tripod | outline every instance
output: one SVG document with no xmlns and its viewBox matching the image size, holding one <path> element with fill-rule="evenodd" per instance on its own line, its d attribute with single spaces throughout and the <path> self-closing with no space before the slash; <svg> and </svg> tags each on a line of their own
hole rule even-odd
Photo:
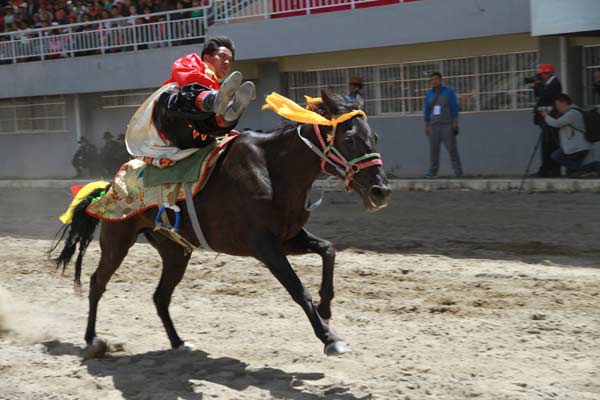
<svg viewBox="0 0 600 400">
<path fill-rule="evenodd" d="M 526 180 L 529 173 L 530 168 L 536 153 L 541 144 L 543 136 L 543 132 L 541 132 L 539 136 L 537 141 L 530 158 L 525 171 L 521 180 L 521 182 L 518 190 L 518 194 L 520 194 L 521 193 L 524 186 L 525 180 Z"/>
</svg>

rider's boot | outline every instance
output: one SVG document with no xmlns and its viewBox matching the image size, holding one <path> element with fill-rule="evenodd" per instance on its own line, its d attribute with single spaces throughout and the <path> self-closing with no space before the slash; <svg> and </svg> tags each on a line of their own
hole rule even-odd
<svg viewBox="0 0 600 400">
<path fill-rule="evenodd" d="M 242 80 L 242 74 L 237 71 L 233 71 L 223 82 L 219 90 L 209 90 L 201 92 L 197 97 L 195 101 L 196 108 L 205 112 L 212 112 L 218 115 L 223 115 L 226 111 L 232 99 L 240 87 Z"/>
<path fill-rule="evenodd" d="M 224 123 L 230 125 L 236 122 L 249 105 L 250 101 L 256 98 L 256 92 L 255 85 L 251 82 L 248 81 L 243 83 L 236 92 L 233 98 L 229 103 L 223 115 L 223 119 Z"/>
</svg>

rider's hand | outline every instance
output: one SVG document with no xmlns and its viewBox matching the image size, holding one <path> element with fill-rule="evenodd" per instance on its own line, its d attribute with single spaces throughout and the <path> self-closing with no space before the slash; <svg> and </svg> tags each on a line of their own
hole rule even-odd
<svg viewBox="0 0 600 400">
<path fill-rule="evenodd" d="M 426 123 L 425 126 L 425 134 L 426 136 L 430 136 L 431 128 L 430 124 L 428 123 Z"/>
</svg>

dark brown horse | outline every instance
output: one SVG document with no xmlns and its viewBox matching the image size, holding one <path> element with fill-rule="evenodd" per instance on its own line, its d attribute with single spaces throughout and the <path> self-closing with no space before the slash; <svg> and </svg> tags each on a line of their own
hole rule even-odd
<svg viewBox="0 0 600 400">
<path fill-rule="evenodd" d="M 334 334 L 327 324 L 331 314 L 331 302 L 334 296 L 333 279 L 335 252 L 332 244 L 309 233 L 304 227 L 310 214 L 305 208 L 305 201 L 312 185 L 321 172 L 321 159 L 300 136 L 321 149 L 316 130 L 324 138 L 332 131 L 331 127 L 322 126 L 317 129 L 311 125 L 295 125 L 268 133 L 243 132 L 230 146 L 227 151 L 219 160 L 209 182 L 194 200 L 199 220 L 209 244 L 215 251 L 238 256 L 251 256 L 263 262 L 305 312 L 317 337 L 325 344 L 325 354 L 334 355 L 349 351 L 349 347 Z M 156 208 L 120 222 L 102 222 L 100 236 L 101 257 L 99 264 L 90 281 L 88 322 L 85 337 L 89 349 L 103 345 L 96 337 L 96 320 L 98 304 L 111 277 L 120 265 L 141 232 L 158 251 L 163 261 L 162 276 L 153 298 L 173 349 L 185 344 L 177 333 L 169 314 L 169 305 L 174 290 L 184 275 L 190 256 L 177 244 L 158 231 L 154 231 Z M 327 164 L 327 171 L 343 179 L 350 177 L 349 187 L 360 195 L 369 212 L 386 207 L 390 191 L 383 169 L 377 164 L 361 169 L 355 166 L 346 171 Z M 371 130 L 365 118 L 356 116 L 337 126 L 333 144 L 346 160 L 360 159 L 364 155 L 375 151 L 377 137 Z M 65 267 L 75 251 L 75 246 L 79 243 L 77 278 L 82 258 L 98 220 L 86 215 L 84 207 L 77 207 L 64 248 L 57 261 Z M 317 307 L 290 264 L 286 255 L 316 253 L 322 257 L 323 263 L 320 303 Z M 322 93 L 323 101 L 319 111 L 329 119 L 354 109 L 339 95 Z M 187 214 L 182 210 L 181 235 L 195 245 L 199 245 Z"/>
</svg>

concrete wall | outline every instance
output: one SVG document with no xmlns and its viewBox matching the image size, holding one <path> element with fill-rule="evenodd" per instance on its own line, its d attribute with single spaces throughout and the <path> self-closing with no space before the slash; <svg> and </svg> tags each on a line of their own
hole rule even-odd
<svg viewBox="0 0 600 400">
<path fill-rule="evenodd" d="M 210 33 L 227 35 L 234 39 L 238 45 L 240 59 L 251 59 L 390 46 L 471 38 L 529 32 L 530 17 L 528 4 L 522 0 L 451 0 L 428 0 L 417 2 L 376 7 L 366 9 L 343 11 L 332 13 L 239 23 L 215 25 L 208 29 Z"/>
<path fill-rule="evenodd" d="M 460 118 L 459 150 L 466 175 L 517 175 L 523 172 L 538 137 L 538 129 L 532 124 L 531 111 L 512 111 L 508 112 L 463 113 Z M 382 155 L 386 169 L 401 177 L 411 177 L 420 176 L 427 171 L 429 164 L 429 153 L 428 140 L 425 136 L 422 117 L 413 117 L 379 118 L 369 118 L 370 125 L 378 132 L 380 139 L 378 149 Z M 442 146 L 441 154 L 440 175 L 451 175 L 452 171 L 446 151 Z"/>
<path fill-rule="evenodd" d="M 74 175 L 75 171 L 70 162 L 77 147 L 74 107 L 74 96 L 66 96 L 66 131 L 60 133 L 0 134 L 0 178 L 37 178 L 60 177 L 70 177 Z"/>
<path fill-rule="evenodd" d="M 122 90 L 129 90 L 152 87 L 157 87 L 170 76 L 170 72 L 173 61 L 185 54 L 201 51 L 201 45 L 192 45 L 157 49 L 153 49 L 134 52 L 100 55 L 4 65 L 0 66 L 0 98 L 5 98 L 61 94 L 89 93 L 96 92 Z M 236 68 L 242 71 L 248 79 L 256 78 L 256 69 L 248 63 L 237 63 Z"/>
<path fill-rule="evenodd" d="M 534 36 L 545 35 L 553 35 L 577 32 L 592 31 L 600 31 L 600 1 L 596 0 L 530 0 L 531 8 L 531 31 Z"/>
</svg>

